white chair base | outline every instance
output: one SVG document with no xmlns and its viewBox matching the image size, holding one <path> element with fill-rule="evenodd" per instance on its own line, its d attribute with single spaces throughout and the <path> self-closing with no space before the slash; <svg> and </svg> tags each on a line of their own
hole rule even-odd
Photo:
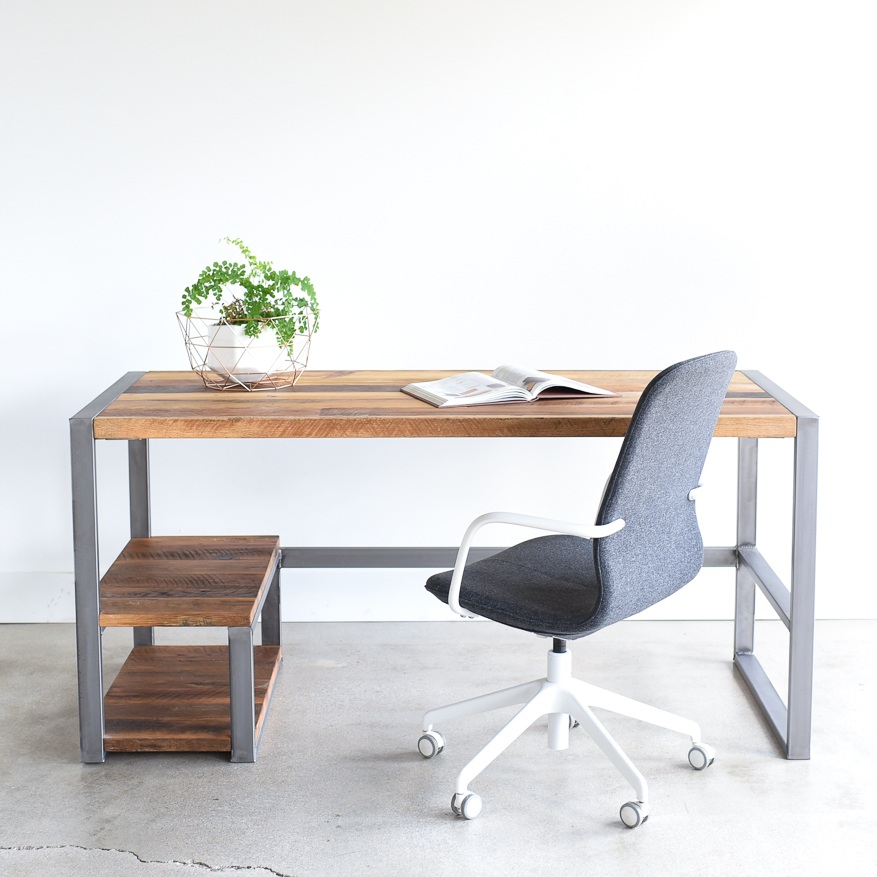
<svg viewBox="0 0 877 877">
<path fill-rule="evenodd" d="M 694 769 L 701 770 L 713 763 L 713 749 L 700 741 L 700 728 L 695 722 L 594 686 L 572 677 L 570 652 L 548 651 L 548 670 L 544 678 L 428 711 L 423 720 L 423 734 L 418 744 L 421 754 L 428 758 L 439 753 L 445 745 L 441 735 L 433 729 L 434 724 L 518 704 L 525 704 L 496 735 L 460 772 L 452 802 L 453 812 L 466 818 L 475 818 L 481 811 L 481 799 L 469 790 L 469 784 L 478 775 L 530 726 L 542 716 L 549 716 L 548 747 L 555 750 L 568 749 L 570 728 L 573 718 L 589 734 L 633 788 L 636 798 L 622 806 L 620 816 L 626 827 L 636 827 L 648 818 L 648 786 L 643 776 L 593 713 L 594 706 L 685 734 L 690 738 L 692 746 L 688 759 Z"/>
</svg>

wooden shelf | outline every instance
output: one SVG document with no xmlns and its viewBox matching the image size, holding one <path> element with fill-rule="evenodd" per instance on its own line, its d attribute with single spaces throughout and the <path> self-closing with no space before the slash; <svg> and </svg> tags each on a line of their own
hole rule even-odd
<svg viewBox="0 0 877 877">
<path fill-rule="evenodd" d="M 270 586 L 271 577 L 280 549 L 278 536 L 156 536 L 131 539 L 100 582 L 100 624 L 104 627 L 199 626 L 246 627 L 253 625 L 264 593 Z"/>
<path fill-rule="evenodd" d="M 228 647 L 224 646 L 141 646 L 134 648 L 105 696 L 105 749 L 110 752 L 231 751 Z M 254 650 L 256 740 L 260 735 L 282 656 L 280 646 L 256 646 Z"/>
</svg>

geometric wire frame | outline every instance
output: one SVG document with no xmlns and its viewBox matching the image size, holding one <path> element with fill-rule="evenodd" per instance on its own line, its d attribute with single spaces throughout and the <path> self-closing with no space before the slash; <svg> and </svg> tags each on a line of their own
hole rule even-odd
<svg viewBox="0 0 877 877">
<path fill-rule="evenodd" d="M 245 335 L 243 324 L 229 324 L 213 307 L 193 308 L 192 317 L 177 311 L 177 317 L 183 336 L 191 367 L 200 376 L 206 387 L 219 390 L 242 389 L 249 391 L 278 389 L 293 386 L 303 372 L 307 364 L 314 324 L 313 312 L 309 308 L 301 308 L 301 322 L 306 323 L 306 331 L 296 333 L 287 345 L 278 341 L 274 320 L 270 318 L 258 319 L 263 325 L 257 337 Z"/>
</svg>

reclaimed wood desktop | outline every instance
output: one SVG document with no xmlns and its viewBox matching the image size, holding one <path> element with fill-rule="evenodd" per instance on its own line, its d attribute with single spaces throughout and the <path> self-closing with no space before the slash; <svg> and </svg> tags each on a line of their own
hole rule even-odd
<svg viewBox="0 0 877 877">
<path fill-rule="evenodd" d="M 105 760 L 98 547 L 95 442 L 101 439 L 128 441 L 131 538 L 150 536 L 149 442 L 156 439 L 243 438 L 382 438 L 623 437 L 640 394 L 655 371 L 563 371 L 572 378 L 619 392 L 619 397 L 552 400 L 446 409 L 434 408 L 399 391 L 408 382 L 439 379 L 452 371 L 361 371 L 306 371 L 293 389 L 253 392 L 208 390 L 193 372 L 157 371 L 127 373 L 71 419 L 74 546 L 81 757 L 86 763 Z M 816 484 L 818 444 L 818 417 L 758 372 L 742 371 L 734 374 L 714 434 L 738 439 L 737 545 L 705 549 L 705 565 L 736 568 L 736 601 L 734 661 L 789 759 L 810 758 L 815 569 Z M 783 438 L 795 440 L 792 510 L 792 569 L 789 587 L 780 580 L 756 548 L 758 439 Z M 452 567 L 457 548 L 310 548 L 282 547 L 282 567 Z M 755 587 L 760 588 L 789 631 L 789 677 L 785 703 L 754 654 Z M 152 629 L 134 627 L 134 647 L 152 643 Z M 497 549 L 480 549 L 477 556 L 485 556 Z"/>
</svg>

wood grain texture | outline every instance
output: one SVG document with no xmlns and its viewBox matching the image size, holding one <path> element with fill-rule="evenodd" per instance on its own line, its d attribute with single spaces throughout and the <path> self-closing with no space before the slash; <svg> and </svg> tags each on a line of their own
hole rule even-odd
<svg viewBox="0 0 877 877">
<path fill-rule="evenodd" d="M 400 387 L 410 382 L 434 380 L 459 372 L 441 371 L 361 371 L 306 371 L 294 387 L 273 391 L 214 390 L 206 388 L 195 373 L 182 371 L 154 371 L 146 373 L 101 412 L 94 420 L 94 437 L 102 439 L 201 438 L 339 438 L 561 436 L 574 437 L 623 436 L 640 393 L 656 371 L 562 371 L 569 377 L 620 393 L 620 397 L 547 400 L 440 410 L 400 392 Z M 733 378 L 714 435 L 729 437 L 795 437 L 796 417 L 744 374 L 736 372 Z"/>
<path fill-rule="evenodd" d="M 270 584 L 271 576 L 280 548 L 278 536 L 181 536 L 131 539 L 107 571 L 100 584 L 100 626 L 192 626 L 249 627 L 254 623 L 263 596 Z"/>
<path fill-rule="evenodd" d="M 231 752 L 228 648 L 224 646 L 144 646 L 134 648 L 105 696 L 105 750 L 113 752 L 211 751 Z M 256 646 L 254 650 L 255 678 L 256 740 L 260 735 L 282 657 L 280 646 Z"/>
</svg>

